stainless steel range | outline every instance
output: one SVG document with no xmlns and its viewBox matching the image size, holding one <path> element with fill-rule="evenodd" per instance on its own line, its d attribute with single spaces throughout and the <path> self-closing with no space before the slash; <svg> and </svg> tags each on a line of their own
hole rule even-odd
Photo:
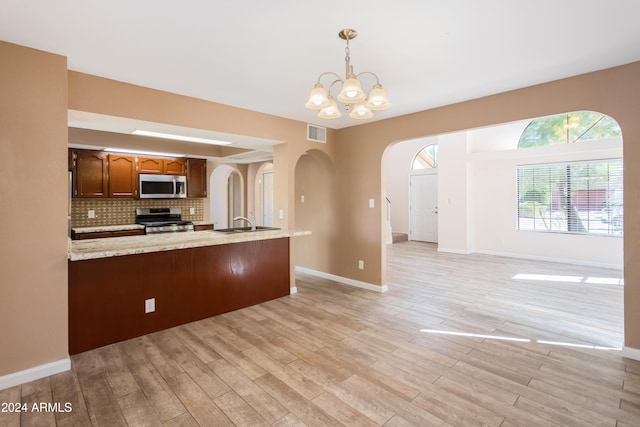
<svg viewBox="0 0 640 427">
<path fill-rule="evenodd" d="M 145 225 L 145 233 L 148 234 L 174 232 L 179 232 L 194 231 L 193 222 L 182 220 L 181 215 L 181 208 L 136 208 L 136 218 L 135 223 Z"/>
</svg>

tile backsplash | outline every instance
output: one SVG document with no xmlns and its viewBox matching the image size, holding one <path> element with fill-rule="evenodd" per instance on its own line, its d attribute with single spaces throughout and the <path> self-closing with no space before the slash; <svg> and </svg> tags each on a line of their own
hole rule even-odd
<svg viewBox="0 0 640 427">
<path fill-rule="evenodd" d="M 132 224 L 135 222 L 135 209 L 139 207 L 144 208 L 167 207 L 180 207 L 182 210 L 182 219 L 192 221 L 199 221 L 203 220 L 204 213 L 203 208 L 204 199 L 198 198 L 174 199 L 130 199 L 108 198 L 73 198 L 71 206 L 71 227 L 87 227 L 111 225 Z M 95 214 L 95 218 L 88 218 L 88 214 L 89 210 L 93 210 Z M 194 215 L 190 214 L 190 208 L 194 208 Z"/>
</svg>

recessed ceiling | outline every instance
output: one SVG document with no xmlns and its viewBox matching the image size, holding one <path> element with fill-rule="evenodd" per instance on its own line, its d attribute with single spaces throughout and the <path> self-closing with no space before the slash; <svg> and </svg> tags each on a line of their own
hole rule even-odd
<svg viewBox="0 0 640 427">
<path fill-rule="evenodd" d="M 640 2 L 636 0 L 599 1 L 591 0 L 541 0 L 528 2 L 496 0 L 427 1 L 423 0 L 350 2 L 327 0 L 318 4 L 299 1 L 268 2 L 257 0 L 237 2 L 146 0 L 112 0 L 104 2 L 32 0 L 4 0 L 0 17 L 0 39 L 67 56 L 69 69 L 99 76 L 328 127 L 341 128 L 364 123 L 344 116 L 336 122 L 317 118 L 315 112 L 304 107 L 309 92 L 321 72 L 332 71 L 344 75 L 344 41 L 336 36 L 342 28 L 355 28 L 359 34 L 351 43 L 351 60 L 355 72 L 374 71 L 387 91 L 393 107 L 378 113 L 366 123 L 640 60 Z"/>
</svg>

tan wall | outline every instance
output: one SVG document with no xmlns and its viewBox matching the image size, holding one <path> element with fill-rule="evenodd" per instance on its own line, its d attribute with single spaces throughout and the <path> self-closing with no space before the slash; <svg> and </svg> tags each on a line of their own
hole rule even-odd
<svg viewBox="0 0 640 427">
<path fill-rule="evenodd" d="M 321 272 L 333 272 L 340 261 L 336 256 L 335 245 L 338 237 L 342 232 L 341 228 L 344 222 L 337 217 L 336 194 L 337 175 L 333 164 L 327 155 L 316 150 L 312 150 L 300 158 L 295 169 L 295 195 L 296 229 L 313 231 L 311 235 L 302 237 L 296 239 L 296 265 Z"/>
<path fill-rule="evenodd" d="M 0 235 L 2 252 L 0 258 L 0 376 L 68 358 L 67 333 L 67 181 L 67 81 L 66 58 L 0 41 L 0 156 L 3 160 L 3 178 L 0 182 L 0 195 L 3 225 Z"/>
<path fill-rule="evenodd" d="M 463 130 L 569 111 L 592 110 L 607 114 L 618 121 L 623 130 L 625 163 L 625 210 L 628 214 L 625 223 L 625 330 L 627 346 L 640 348 L 640 263 L 634 262 L 640 255 L 640 223 L 634 214 L 640 207 L 639 169 L 631 167 L 640 156 L 640 62 L 624 66 L 396 118 L 336 131 L 329 131 L 327 145 L 305 141 L 306 127 L 303 123 L 73 72 L 66 72 L 65 58 L 0 42 L 0 107 L 0 152 L 7 161 L 10 179 L 0 183 L 4 217 L 9 223 L 25 225 L 3 229 L 3 266 L 0 287 L 2 294 L 0 316 L 3 342 L 0 363 L 0 375 L 24 369 L 65 357 L 67 348 L 66 255 L 67 132 L 66 125 L 67 78 L 70 109 L 273 139 L 284 142 L 274 147 L 274 202 L 276 210 L 284 209 L 285 219 L 275 219 L 277 227 L 295 227 L 295 210 L 296 166 L 304 153 L 313 150 L 323 150 L 332 162 L 336 180 L 334 221 L 341 232 L 331 244 L 334 262 L 327 264 L 331 274 L 380 285 L 385 281 L 385 247 L 382 243 L 384 214 L 383 191 L 384 170 L 383 153 L 388 145 L 396 141 Z M 365 270 L 357 269 L 357 259 L 365 260 Z M 37 188 L 39 192 L 21 192 L 23 188 Z M 375 209 L 368 208 L 369 199 L 374 199 Z"/>
<path fill-rule="evenodd" d="M 344 253 L 345 265 L 333 274 L 353 277 L 353 257 L 366 256 L 378 263 L 360 273 L 356 279 L 371 283 L 384 283 L 384 270 L 380 260 L 385 259 L 385 246 L 381 244 L 382 216 L 368 209 L 363 199 L 372 195 L 378 198 L 382 196 L 384 174 L 380 174 L 383 151 L 391 142 L 493 125 L 570 111 L 589 110 L 601 112 L 617 120 L 623 130 L 625 173 L 625 237 L 624 241 L 625 297 L 625 342 L 627 347 L 640 348 L 640 263 L 634 261 L 640 257 L 640 219 L 635 213 L 640 210 L 640 186 L 635 185 L 640 179 L 640 169 L 634 167 L 640 156 L 640 62 L 596 72 L 413 114 L 360 126 L 340 130 L 337 136 L 336 147 L 337 169 L 345 183 L 340 188 L 342 202 L 339 208 L 339 216 L 359 219 L 336 245 Z"/>
</svg>

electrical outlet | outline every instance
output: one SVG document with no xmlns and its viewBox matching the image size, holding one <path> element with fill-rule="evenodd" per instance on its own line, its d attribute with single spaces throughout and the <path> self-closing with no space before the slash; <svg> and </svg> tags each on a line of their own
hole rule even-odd
<svg viewBox="0 0 640 427">
<path fill-rule="evenodd" d="M 95 218 L 95 210 L 88 210 L 88 218 L 91 219 Z"/>
<path fill-rule="evenodd" d="M 369 198 L 369 208 L 374 208 L 375 205 L 374 200 L 372 197 L 370 200 Z"/>
<path fill-rule="evenodd" d="M 364 262 L 363 260 L 359 260 L 358 263 L 358 267 L 360 270 L 364 270 Z"/>
<path fill-rule="evenodd" d="M 194 215 L 195 213 L 195 209 L 194 207 L 190 207 L 189 211 L 190 215 Z"/>
<path fill-rule="evenodd" d="M 284 211 L 285 210 L 281 209 L 279 211 L 279 219 L 284 219 Z"/>
<path fill-rule="evenodd" d="M 145 302 L 145 313 L 148 313 L 155 312 L 155 298 L 150 298 L 152 299 L 146 299 Z"/>
<path fill-rule="evenodd" d="M 301 195 L 301 203 L 304 203 L 305 201 L 305 196 L 303 195 Z"/>
</svg>

